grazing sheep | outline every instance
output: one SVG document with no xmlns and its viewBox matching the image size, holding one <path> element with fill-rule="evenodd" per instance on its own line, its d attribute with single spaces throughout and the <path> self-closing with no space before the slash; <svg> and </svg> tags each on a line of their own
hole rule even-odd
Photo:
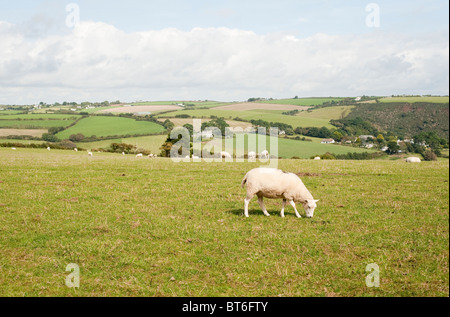
<svg viewBox="0 0 450 317">
<path fill-rule="evenodd" d="M 93 156 L 92 152 L 88 152 L 88 156 L 92 157 Z"/>
<path fill-rule="evenodd" d="M 301 202 L 308 218 L 312 217 L 318 200 L 314 200 L 311 194 L 297 175 L 292 173 L 284 172 L 280 170 L 272 168 L 254 168 L 247 173 L 243 179 L 241 185 L 243 188 L 245 183 L 246 185 L 247 194 L 244 203 L 245 208 L 244 211 L 245 217 L 248 217 L 248 204 L 255 194 L 258 196 L 258 202 L 265 215 L 269 216 L 263 202 L 263 197 L 274 199 L 283 199 L 281 213 L 281 217 L 284 217 L 284 209 L 287 200 L 295 211 L 296 216 L 300 218 L 301 217 L 296 208 L 295 202 Z"/>
<path fill-rule="evenodd" d="M 260 154 L 260 158 L 264 158 L 265 159 L 269 158 L 269 152 L 266 150 L 262 151 Z"/>
<path fill-rule="evenodd" d="M 50 151 L 50 147 L 47 147 L 47 150 Z"/>
<path fill-rule="evenodd" d="M 148 156 L 149 158 L 153 158 L 153 154 L 149 154 Z"/>
<path fill-rule="evenodd" d="M 248 159 L 256 159 L 256 153 L 252 151 L 250 152 L 248 152 Z"/>
<path fill-rule="evenodd" d="M 420 158 L 416 157 L 409 157 L 404 160 L 407 162 L 417 162 L 415 163 L 421 162 Z"/>
<path fill-rule="evenodd" d="M 10 149 L 15 150 L 17 149 L 14 147 Z"/>
<path fill-rule="evenodd" d="M 143 155 L 144 154 L 140 153 L 135 156 L 137 157 L 143 157 Z"/>
<path fill-rule="evenodd" d="M 125 155 L 125 152 L 122 152 L 122 155 Z"/>
<path fill-rule="evenodd" d="M 76 148 L 74 148 L 74 151 L 77 152 L 79 150 Z"/>
<path fill-rule="evenodd" d="M 220 157 L 223 158 L 231 158 L 231 156 L 228 152 L 222 151 L 220 153 Z"/>
<path fill-rule="evenodd" d="M 318 156 L 313 158 L 315 159 L 313 160 L 320 160 L 322 159 Z"/>
<path fill-rule="evenodd" d="M 192 155 L 192 158 L 194 159 L 198 159 L 201 157 L 194 155 Z"/>
</svg>

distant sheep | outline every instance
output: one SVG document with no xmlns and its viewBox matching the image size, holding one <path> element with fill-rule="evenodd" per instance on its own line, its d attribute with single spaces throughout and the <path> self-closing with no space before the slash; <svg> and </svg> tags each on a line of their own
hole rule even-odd
<svg viewBox="0 0 450 317">
<path fill-rule="evenodd" d="M 313 158 L 315 159 L 313 160 L 320 160 L 322 159 L 318 156 Z"/>
<path fill-rule="evenodd" d="M 153 158 L 155 156 L 153 154 L 149 154 L 148 156 L 149 158 Z"/>
<path fill-rule="evenodd" d="M 15 150 L 17 149 L 14 147 L 10 149 Z"/>
<path fill-rule="evenodd" d="M 79 150 L 76 148 L 74 148 L 74 151 L 77 152 Z"/>
<path fill-rule="evenodd" d="M 248 152 L 248 159 L 256 159 L 256 153 L 252 151 L 250 152 Z"/>
<path fill-rule="evenodd" d="M 220 153 L 220 157 L 223 158 L 231 158 L 231 156 L 228 152 L 222 151 Z"/>
<path fill-rule="evenodd" d="M 192 155 L 192 158 L 194 159 L 198 159 L 201 157 L 194 155 Z"/>
<path fill-rule="evenodd" d="M 93 153 L 92 152 L 88 152 L 88 156 L 92 157 L 93 155 Z"/>
<path fill-rule="evenodd" d="M 47 147 L 47 150 L 50 151 L 50 147 Z"/>
<path fill-rule="evenodd" d="M 140 153 L 135 156 L 137 157 L 143 157 L 143 155 L 144 154 Z"/>
<path fill-rule="evenodd" d="M 301 217 L 296 208 L 295 202 L 298 202 L 302 204 L 306 213 L 306 217 L 312 218 L 316 207 L 316 201 L 301 180 L 296 174 L 284 172 L 278 169 L 270 168 L 254 168 L 246 174 L 241 183 L 242 188 L 246 184 L 247 195 L 244 201 L 244 211 L 245 217 L 248 217 L 248 206 L 250 201 L 254 195 L 258 195 L 258 202 L 263 212 L 266 216 L 270 216 L 263 203 L 263 197 L 274 199 L 283 199 L 281 213 L 281 217 L 284 217 L 284 210 L 287 200 L 293 208 L 297 217 Z"/>
<path fill-rule="evenodd" d="M 125 152 L 122 152 L 122 155 L 125 155 Z"/>
<path fill-rule="evenodd" d="M 416 157 L 409 157 L 404 160 L 407 162 L 414 162 L 416 163 L 421 162 L 420 158 Z"/>
<path fill-rule="evenodd" d="M 262 151 L 260 154 L 260 158 L 266 159 L 269 158 L 269 152 L 266 150 Z"/>
</svg>

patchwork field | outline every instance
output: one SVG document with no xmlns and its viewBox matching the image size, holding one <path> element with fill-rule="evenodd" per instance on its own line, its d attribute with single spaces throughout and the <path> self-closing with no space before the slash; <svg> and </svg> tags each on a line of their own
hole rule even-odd
<svg viewBox="0 0 450 317">
<path fill-rule="evenodd" d="M 426 97 L 388 97 L 379 99 L 380 102 L 384 102 L 388 103 L 395 102 L 401 102 L 406 103 L 404 102 L 411 103 L 420 102 L 441 103 L 449 103 L 449 97 L 443 97 L 439 96 L 433 97 L 428 97 L 424 96 Z"/>
<path fill-rule="evenodd" d="M 93 157 L 71 151 L 18 149 L 0 149 L 0 296 L 285 296 L 449 296 L 449 165 L 447 161 L 410 164 L 400 161 L 338 161 L 278 160 L 279 169 L 300 174 L 303 181 L 318 202 L 314 218 L 296 218 L 291 207 L 286 207 L 286 218 L 279 217 L 281 201 L 265 200 L 271 217 L 264 217 L 255 199 L 250 204 L 250 218 L 243 217 L 243 200 L 246 192 L 239 185 L 246 172 L 261 163 L 175 163 L 168 159 L 151 159 L 96 152 Z M 64 286 L 69 262 L 80 266 L 80 288 L 72 289 Z M 371 288 L 366 285 L 367 265 L 379 266 L 380 286 Z"/>
<path fill-rule="evenodd" d="M 219 110 L 215 108 L 210 109 L 192 110 L 184 110 L 162 114 L 156 117 L 161 118 L 168 118 L 176 116 L 174 115 L 186 114 L 196 118 L 209 118 L 212 116 L 223 117 L 227 120 L 232 120 L 237 117 L 246 120 L 256 120 L 261 119 L 270 122 L 280 122 L 292 125 L 294 128 L 299 126 L 304 127 L 320 127 L 324 126 L 331 128 L 332 126 L 329 122 L 329 118 L 321 118 L 303 117 L 299 115 L 296 116 L 282 115 L 280 110 L 252 110 L 248 111 L 226 110 Z"/>
<path fill-rule="evenodd" d="M 91 142 L 78 142 L 76 143 L 78 147 L 83 148 L 88 150 L 93 149 L 98 149 L 102 148 L 106 149 L 109 148 L 111 143 L 123 143 L 135 145 L 136 147 L 148 150 L 152 153 L 159 154 L 161 150 L 160 149 L 161 145 L 163 144 L 167 137 L 167 135 L 151 135 L 153 136 L 148 136 L 125 138 L 121 138 L 113 139 Z"/>
<path fill-rule="evenodd" d="M 98 113 L 132 113 L 149 112 L 153 113 L 155 112 L 162 111 L 175 110 L 182 109 L 184 108 L 179 106 L 173 105 L 144 105 L 140 106 L 120 107 L 116 107 L 107 109 L 99 110 Z"/>
<path fill-rule="evenodd" d="M 41 137 L 43 133 L 47 133 L 47 129 L 0 129 L 0 137 L 2 137 L 12 135 L 27 135 L 37 137 Z"/>
<path fill-rule="evenodd" d="M 153 122 L 143 121 L 138 121 L 128 118 L 100 116 L 93 116 L 81 120 L 75 125 L 55 135 L 61 139 L 68 139 L 70 135 L 80 133 L 87 137 L 95 135 L 98 136 L 105 136 L 143 134 L 157 134 L 165 131 L 165 129 L 160 125 Z"/>
<path fill-rule="evenodd" d="M 274 104 L 264 103 L 250 102 L 245 103 L 239 103 L 228 105 L 223 106 L 215 107 L 215 110 L 245 111 L 252 110 L 298 110 L 300 111 L 309 109 L 309 107 L 303 106 L 292 105 L 284 104 Z"/>
</svg>

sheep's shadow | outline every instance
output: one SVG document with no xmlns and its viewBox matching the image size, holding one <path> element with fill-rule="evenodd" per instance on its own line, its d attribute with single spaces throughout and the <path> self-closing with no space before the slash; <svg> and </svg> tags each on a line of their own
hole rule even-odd
<svg viewBox="0 0 450 317">
<path fill-rule="evenodd" d="M 261 209 L 249 209 L 248 212 L 249 212 L 249 216 L 257 216 L 266 217 Z M 229 210 L 226 212 L 237 216 L 244 216 L 244 209 L 235 209 L 231 210 Z M 280 216 L 280 211 L 268 211 L 268 212 L 270 215 L 271 216 Z M 285 212 L 285 217 L 293 216 L 296 217 L 295 214 L 290 214 L 289 212 Z"/>
</svg>

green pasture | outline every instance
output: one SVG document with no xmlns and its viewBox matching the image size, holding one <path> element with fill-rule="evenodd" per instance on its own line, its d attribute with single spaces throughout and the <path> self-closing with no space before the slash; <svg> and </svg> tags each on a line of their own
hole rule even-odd
<svg viewBox="0 0 450 317">
<path fill-rule="evenodd" d="M 68 139 L 70 135 L 80 133 L 87 137 L 95 135 L 98 136 L 103 136 L 143 134 L 155 134 L 163 132 L 165 129 L 160 125 L 153 122 L 145 121 L 137 121 L 133 119 L 120 117 L 96 116 L 88 117 L 81 120 L 75 125 L 63 131 L 59 132 L 56 136 L 61 139 Z"/>
<path fill-rule="evenodd" d="M 238 153 L 236 152 L 247 154 L 247 152 L 251 150 L 257 152 L 267 149 L 271 155 L 275 155 L 276 151 L 278 151 L 278 157 L 285 158 L 290 158 L 294 157 L 306 159 L 310 158 L 312 156 L 324 154 L 328 152 L 336 154 L 344 154 L 357 152 L 358 153 L 367 152 L 372 153 L 376 151 L 362 148 L 333 144 L 321 144 L 318 139 L 311 141 L 304 141 L 288 139 L 280 137 L 276 138 L 262 136 L 263 145 L 259 144 L 259 135 L 253 135 L 255 138 L 251 146 L 256 146 L 256 148 L 249 147 L 249 137 L 247 134 L 241 135 L 234 135 L 233 146 L 233 152 Z M 209 144 L 208 148 L 214 146 L 220 150 L 220 145 L 222 145 L 222 150 L 226 150 L 228 139 L 214 139 L 209 141 L 204 142 L 204 145 Z M 236 141 L 237 138 L 240 141 Z"/>
<path fill-rule="evenodd" d="M 173 117 L 176 115 L 187 114 L 192 117 L 201 118 L 209 118 L 212 116 L 223 117 L 228 120 L 238 117 L 245 120 L 256 120 L 261 119 L 270 122 L 279 122 L 292 125 L 294 129 L 299 126 L 304 127 L 326 127 L 331 128 L 332 126 L 329 122 L 330 119 L 326 118 L 315 118 L 310 116 L 306 117 L 299 115 L 294 116 L 284 115 L 281 114 L 282 110 L 254 110 L 244 111 L 228 110 L 206 109 L 200 109 L 198 110 L 184 110 L 162 114 L 157 117 L 160 118 L 166 118 Z M 300 113 L 306 112 L 304 111 Z"/>
<path fill-rule="evenodd" d="M 387 97 L 379 99 L 380 102 L 388 103 L 392 102 L 413 103 L 417 102 L 438 103 L 449 103 L 449 97 L 447 96 L 426 96 L 422 97 Z"/>
<path fill-rule="evenodd" d="M 4 128 L 25 129 L 31 129 L 35 128 L 38 129 L 54 127 L 66 127 L 76 121 L 76 119 L 62 119 L 58 120 L 0 120 L 0 128 Z"/>
<path fill-rule="evenodd" d="M 94 149 L 105 148 L 103 149 L 109 148 L 111 143 L 123 143 L 135 145 L 138 149 L 140 148 L 148 150 L 152 153 L 159 154 L 161 150 L 160 149 L 161 145 L 163 144 L 167 137 L 167 135 L 154 135 L 150 136 L 135 137 L 125 138 L 121 138 L 91 142 L 77 142 L 77 146 L 88 149 Z"/>
<path fill-rule="evenodd" d="M 341 97 L 330 97 L 322 98 L 318 97 L 316 98 L 301 98 L 293 99 L 295 98 L 289 99 L 278 99 L 268 100 L 258 101 L 258 102 L 274 104 L 285 104 L 290 105 L 307 106 L 311 106 L 320 105 L 326 102 L 336 101 L 335 102 L 345 99 Z"/>
<path fill-rule="evenodd" d="M 348 296 L 377 297 L 436 296 L 449 297 L 449 163 L 444 161 L 409 164 L 402 161 L 340 161 L 278 160 L 278 167 L 286 171 L 302 174 L 301 178 L 314 197 L 320 200 L 313 218 L 296 218 L 291 207 L 286 207 L 286 218 L 279 217 L 281 200 L 264 200 L 271 217 L 265 217 L 254 198 L 250 203 L 249 218 L 243 217 L 245 190 L 240 187 L 241 180 L 247 171 L 262 163 L 176 163 L 164 158 L 151 159 L 96 152 L 92 158 L 84 152 L 0 148 L 0 296 L 59 296 L 90 297 L 96 296 L 204 297 L 227 296 L 247 297 Z M 67 264 L 77 264 L 80 270 L 80 288 L 66 287 Z M 366 282 L 370 273 L 366 268 L 375 265 L 379 268 L 379 287 L 371 287 Z M 302 206 L 297 207 L 304 217 Z"/>
</svg>

